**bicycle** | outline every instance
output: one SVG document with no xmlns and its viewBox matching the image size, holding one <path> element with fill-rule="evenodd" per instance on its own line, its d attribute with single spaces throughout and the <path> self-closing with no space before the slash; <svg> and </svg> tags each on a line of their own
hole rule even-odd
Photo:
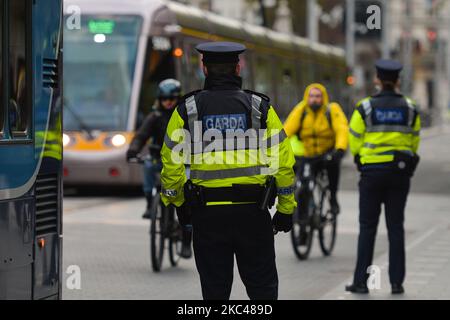
<svg viewBox="0 0 450 320">
<path fill-rule="evenodd" d="M 182 249 L 183 231 L 181 226 L 179 223 L 173 206 L 166 207 L 162 202 L 160 193 L 161 191 L 161 177 L 159 172 L 155 178 L 155 185 L 152 191 L 153 200 L 151 207 L 150 228 L 149 232 L 150 236 L 150 255 L 152 268 L 154 272 L 160 272 L 162 268 L 164 253 L 166 246 L 166 239 L 168 242 L 168 250 L 170 263 L 172 267 L 177 266 L 180 259 L 180 253 Z M 143 164 L 147 161 L 154 161 L 155 164 L 160 160 L 153 158 L 149 155 L 143 156 L 139 154 L 136 158 L 128 160 L 131 163 Z M 156 149 L 156 146 L 150 148 Z"/>
<path fill-rule="evenodd" d="M 336 240 L 337 224 L 337 219 L 335 214 L 331 212 L 330 199 L 331 193 L 330 191 L 326 163 L 332 159 L 332 155 L 328 154 L 327 155 L 315 158 L 310 158 L 304 165 L 303 181 L 300 177 L 302 174 L 301 170 L 297 170 L 297 181 L 295 195 L 296 200 L 300 206 L 306 206 L 306 212 L 301 216 L 299 206 L 293 216 L 293 228 L 291 234 L 291 238 L 295 254 L 300 260 L 304 260 L 308 259 L 312 247 L 315 230 L 317 230 L 321 250 L 324 256 L 330 256 L 334 248 Z"/>
</svg>

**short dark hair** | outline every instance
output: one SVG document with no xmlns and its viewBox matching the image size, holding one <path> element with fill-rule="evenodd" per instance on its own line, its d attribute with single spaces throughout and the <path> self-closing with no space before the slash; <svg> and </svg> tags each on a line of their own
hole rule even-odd
<svg viewBox="0 0 450 320">
<path fill-rule="evenodd" d="M 388 90 L 391 91 L 395 90 L 397 82 L 398 82 L 398 77 L 395 81 L 389 80 L 380 80 L 381 82 L 382 87 L 384 90 Z"/>
<path fill-rule="evenodd" d="M 215 75 L 219 75 L 228 74 L 226 75 L 232 74 L 232 75 L 236 74 L 236 71 L 237 63 L 227 63 L 219 64 L 213 63 L 209 63 L 205 65 L 208 71 L 208 74 Z"/>
</svg>

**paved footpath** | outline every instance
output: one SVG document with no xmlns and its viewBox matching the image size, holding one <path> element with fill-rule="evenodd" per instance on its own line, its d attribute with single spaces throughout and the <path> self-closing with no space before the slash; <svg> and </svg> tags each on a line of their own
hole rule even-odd
<svg viewBox="0 0 450 320">
<path fill-rule="evenodd" d="M 64 288 L 63 299 L 201 299 L 199 281 L 193 260 L 181 261 L 178 267 L 171 268 L 167 260 L 162 273 L 156 274 L 151 271 L 149 257 L 148 221 L 140 219 L 144 202 L 142 198 L 105 196 L 77 197 L 71 196 L 64 199 L 64 270 L 71 265 L 78 265 L 81 269 L 81 290 L 71 290 Z M 406 294 L 394 299 L 450 299 L 450 147 L 450 134 L 445 131 L 433 131 L 425 136 L 422 148 L 422 163 L 414 179 L 412 191 L 408 202 L 406 223 L 407 263 Z M 311 257 L 308 261 L 300 262 L 295 258 L 288 235 L 283 234 L 276 237 L 277 260 L 280 282 L 279 299 L 391 299 L 387 273 L 387 237 L 385 224 L 381 218 L 377 241 L 374 263 L 381 268 L 381 289 L 372 291 L 369 297 L 346 294 L 343 289 L 345 284 L 350 282 L 355 262 L 356 244 L 358 232 L 357 185 L 357 175 L 349 159 L 344 163 L 340 201 L 344 212 L 340 215 L 338 241 L 332 257 L 325 258 L 321 255 L 316 237 Z M 232 299 L 247 299 L 246 294 L 236 270 Z"/>
</svg>

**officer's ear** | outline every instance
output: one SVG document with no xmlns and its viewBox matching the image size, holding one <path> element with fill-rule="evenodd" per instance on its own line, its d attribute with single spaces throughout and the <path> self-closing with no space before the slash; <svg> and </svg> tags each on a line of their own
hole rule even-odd
<svg viewBox="0 0 450 320">
<path fill-rule="evenodd" d="M 203 75 L 208 76 L 208 71 L 206 66 L 204 64 L 202 70 L 203 68 L 203 72 L 205 74 Z"/>
<path fill-rule="evenodd" d="M 235 72 L 237 76 L 239 76 L 241 72 L 241 65 L 239 63 L 236 65 L 236 68 Z"/>
<path fill-rule="evenodd" d="M 382 85 L 382 81 L 377 77 L 379 76 L 375 76 L 374 81 L 373 81 L 375 86 L 378 87 L 382 88 L 381 87 Z"/>
</svg>

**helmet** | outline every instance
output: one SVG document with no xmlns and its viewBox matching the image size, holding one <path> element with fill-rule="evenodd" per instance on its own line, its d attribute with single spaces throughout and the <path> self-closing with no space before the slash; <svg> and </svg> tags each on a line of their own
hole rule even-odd
<svg viewBox="0 0 450 320">
<path fill-rule="evenodd" d="M 181 84 L 178 80 L 172 79 L 167 79 L 163 81 L 158 85 L 157 97 L 160 99 L 163 98 L 177 98 L 181 96 Z"/>
</svg>

